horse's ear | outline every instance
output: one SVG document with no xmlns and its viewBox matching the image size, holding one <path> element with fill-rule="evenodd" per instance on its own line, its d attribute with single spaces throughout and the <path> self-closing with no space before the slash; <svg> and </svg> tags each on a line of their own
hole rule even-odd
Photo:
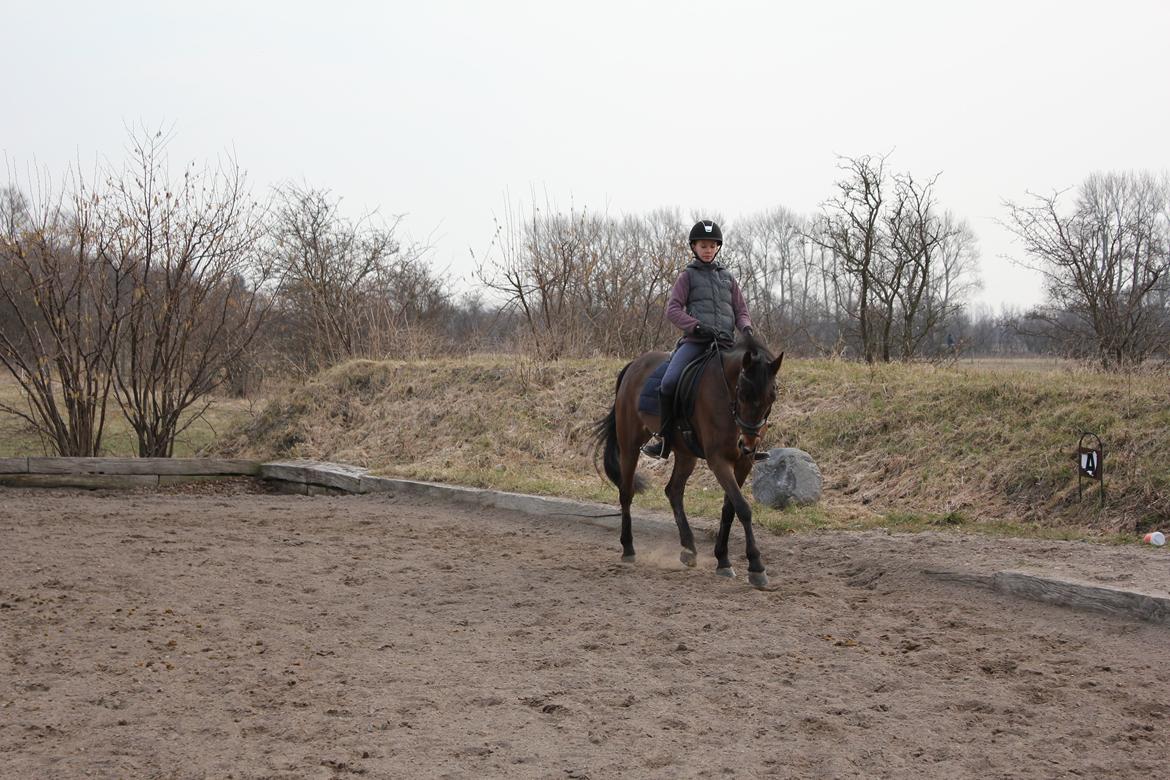
<svg viewBox="0 0 1170 780">
<path fill-rule="evenodd" d="M 747 349 L 744 353 L 742 361 L 742 366 L 744 370 L 749 369 L 754 361 L 754 353 L 751 349 Z"/>
<path fill-rule="evenodd" d="M 778 373 L 784 356 L 783 351 L 769 366 L 769 370 L 773 375 Z"/>
</svg>

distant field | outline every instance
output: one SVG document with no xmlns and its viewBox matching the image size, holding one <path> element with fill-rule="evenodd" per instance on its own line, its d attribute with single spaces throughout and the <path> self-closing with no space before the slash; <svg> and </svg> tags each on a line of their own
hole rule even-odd
<svg viewBox="0 0 1170 780">
<path fill-rule="evenodd" d="M 238 399 L 215 398 L 203 419 L 198 420 L 176 441 L 175 452 L 176 457 L 191 456 L 209 445 L 225 432 L 248 418 L 250 409 L 256 406 L 256 402 Z M 37 456 L 51 454 L 32 427 L 20 418 L 0 412 L 0 457 Z M 137 442 L 133 432 L 112 398 L 107 413 L 106 432 L 103 438 L 103 454 L 109 456 L 137 456 Z M 0 374 L 0 402 L 22 409 L 26 403 L 22 396 L 20 386 L 7 372 Z"/>
</svg>

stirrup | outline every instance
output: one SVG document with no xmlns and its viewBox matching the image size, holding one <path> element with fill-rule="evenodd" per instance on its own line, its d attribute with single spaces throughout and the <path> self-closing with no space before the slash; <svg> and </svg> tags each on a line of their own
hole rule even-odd
<svg viewBox="0 0 1170 780">
<path fill-rule="evenodd" d="M 664 444 L 664 440 L 660 435 L 656 435 L 653 439 L 642 447 L 641 451 L 648 456 L 658 459 L 663 459 L 662 453 Z"/>
</svg>

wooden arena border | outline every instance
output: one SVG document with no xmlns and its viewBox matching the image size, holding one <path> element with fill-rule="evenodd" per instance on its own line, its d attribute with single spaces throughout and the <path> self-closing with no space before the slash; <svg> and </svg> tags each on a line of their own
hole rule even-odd
<svg viewBox="0 0 1170 780">
<path fill-rule="evenodd" d="M 280 461 L 267 463 L 238 459 L 192 458 L 98 458 L 29 457 L 25 458 L 0 458 L 0 485 L 16 487 L 64 487 L 94 489 L 148 489 L 166 485 L 228 477 L 252 477 L 277 484 L 282 491 L 306 495 L 341 494 L 396 493 L 430 496 L 472 504 L 547 516 L 563 516 L 601 520 L 620 516 L 614 507 L 562 499 L 370 475 L 367 469 L 344 464 L 307 460 Z"/>
<path fill-rule="evenodd" d="M 613 507 L 570 500 L 371 475 L 365 468 L 319 461 L 299 460 L 264 463 L 239 459 L 187 458 L 90 458 L 28 457 L 24 458 L 0 458 L 0 485 L 20 487 L 65 487 L 95 489 L 148 489 L 177 483 L 233 477 L 251 477 L 275 483 L 284 491 L 307 495 L 334 494 L 398 494 L 426 496 L 542 516 L 574 518 L 613 529 L 620 523 Z M 926 569 L 924 575 L 943 581 L 988 589 L 1003 594 L 1050 604 L 1170 625 L 1170 599 L 1147 593 L 1013 571 L 987 573 Z M 657 523 L 673 525 L 667 518 L 645 518 Z"/>
</svg>

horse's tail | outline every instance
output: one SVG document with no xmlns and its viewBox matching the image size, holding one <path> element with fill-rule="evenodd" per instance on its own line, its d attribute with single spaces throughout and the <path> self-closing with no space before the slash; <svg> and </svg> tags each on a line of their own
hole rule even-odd
<svg viewBox="0 0 1170 780">
<path fill-rule="evenodd" d="M 624 366 L 618 375 L 615 387 L 615 402 L 606 416 L 596 422 L 592 427 L 592 436 L 596 445 L 595 454 L 595 466 L 596 464 L 596 453 L 600 450 L 605 474 L 614 485 L 620 487 L 622 476 L 618 448 L 616 413 L 616 395 L 625 374 L 632 363 Z M 634 492 L 639 494 L 645 487 L 645 482 L 641 475 L 635 473 L 634 480 Z"/>
</svg>

